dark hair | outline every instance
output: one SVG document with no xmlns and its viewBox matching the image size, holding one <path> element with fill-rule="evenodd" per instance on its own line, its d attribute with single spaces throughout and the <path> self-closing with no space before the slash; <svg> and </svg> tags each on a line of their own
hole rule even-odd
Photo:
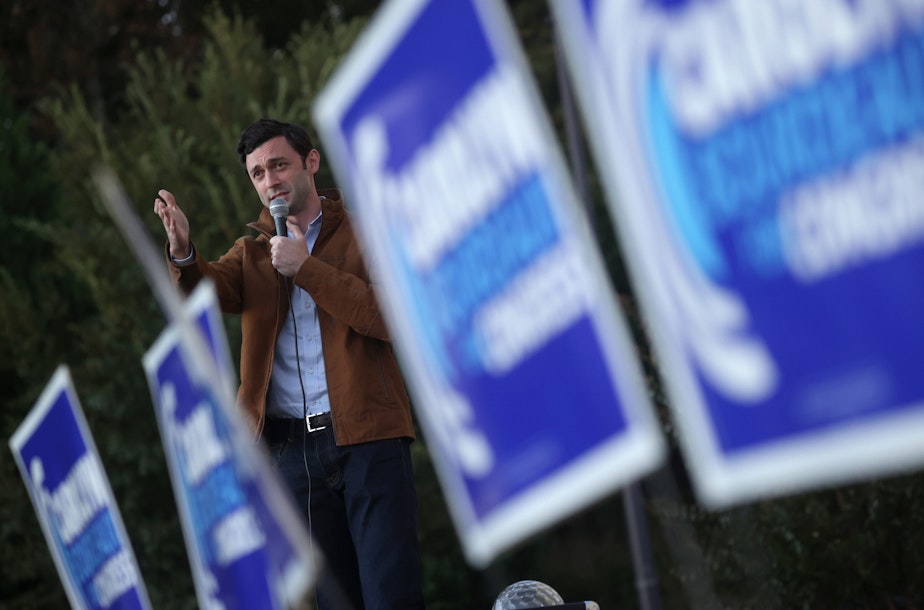
<svg viewBox="0 0 924 610">
<path fill-rule="evenodd" d="M 257 148 L 267 141 L 279 136 L 284 136 L 289 145 L 299 154 L 304 165 L 307 156 L 314 147 L 310 137 L 305 129 L 298 125 L 287 123 L 272 119 L 261 118 L 253 123 L 243 131 L 238 140 L 237 151 L 241 167 L 247 172 L 246 157 Z"/>
</svg>

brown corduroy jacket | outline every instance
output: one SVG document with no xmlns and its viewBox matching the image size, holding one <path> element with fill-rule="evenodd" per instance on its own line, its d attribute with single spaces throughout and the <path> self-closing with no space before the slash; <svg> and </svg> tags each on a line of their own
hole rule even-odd
<svg viewBox="0 0 924 610">
<path fill-rule="evenodd" d="M 307 291 L 317 305 L 333 425 L 338 444 L 345 445 L 397 437 L 415 437 L 408 396 L 351 222 L 338 189 L 319 190 L 322 197 L 322 226 L 312 253 L 293 278 L 296 285 Z M 204 276 L 214 283 L 220 306 L 224 313 L 240 315 L 242 336 L 238 404 L 256 434 L 262 429 L 276 340 L 289 309 L 285 279 L 271 264 L 269 239 L 275 234 L 274 221 L 265 207 L 257 221 L 248 225 L 260 233 L 254 237 L 240 237 L 218 261 L 208 262 L 198 252 L 194 261 L 184 265 L 173 264 L 167 247 L 167 258 L 174 280 L 188 294 Z"/>
</svg>

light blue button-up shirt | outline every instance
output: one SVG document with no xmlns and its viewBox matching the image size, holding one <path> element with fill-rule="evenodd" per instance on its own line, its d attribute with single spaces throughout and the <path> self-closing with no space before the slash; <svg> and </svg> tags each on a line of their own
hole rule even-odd
<svg viewBox="0 0 924 610">
<path fill-rule="evenodd" d="M 267 400 L 267 414 L 276 417 L 291 417 L 302 418 L 306 411 L 309 415 L 330 411 L 330 407 L 322 349 L 317 305 L 305 290 L 293 285 L 290 297 L 290 312 L 276 341 L 274 361 Z M 318 217 L 309 224 L 305 236 L 308 252 L 312 251 L 320 231 L 322 219 L 320 212 Z"/>
</svg>

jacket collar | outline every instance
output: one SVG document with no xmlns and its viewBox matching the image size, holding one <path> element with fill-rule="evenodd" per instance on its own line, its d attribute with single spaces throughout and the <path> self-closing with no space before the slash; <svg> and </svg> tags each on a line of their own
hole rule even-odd
<svg viewBox="0 0 924 610">
<path fill-rule="evenodd" d="M 341 191 L 337 189 L 319 189 L 318 193 L 321 197 L 323 219 L 322 226 L 322 232 L 334 228 L 340 224 L 344 214 L 344 204 Z M 245 225 L 256 230 L 270 238 L 275 235 L 275 222 L 268 209 L 263 207 L 257 220 Z"/>
</svg>

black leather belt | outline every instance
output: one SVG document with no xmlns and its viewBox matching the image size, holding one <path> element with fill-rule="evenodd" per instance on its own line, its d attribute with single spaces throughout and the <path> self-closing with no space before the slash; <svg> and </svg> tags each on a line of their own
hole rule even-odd
<svg viewBox="0 0 924 610">
<path fill-rule="evenodd" d="M 305 418 L 279 418 L 269 417 L 265 419 L 262 435 L 265 440 L 270 443 L 300 439 L 305 432 L 309 434 L 324 430 L 332 426 L 330 411 L 320 414 L 310 415 Z"/>
</svg>

